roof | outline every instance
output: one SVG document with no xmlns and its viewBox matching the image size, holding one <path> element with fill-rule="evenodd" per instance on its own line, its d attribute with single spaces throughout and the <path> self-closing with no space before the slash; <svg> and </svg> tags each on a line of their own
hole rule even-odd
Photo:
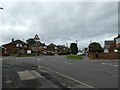
<svg viewBox="0 0 120 90">
<path fill-rule="evenodd" d="M 105 40 L 104 47 L 105 48 L 109 48 L 110 45 L 116 42 L 113 40 L 107 40 L 106 42 Z"/>
<path fill-rule="evenodd" d="M 20 40 L 17 40 L 13 41 L 9 43 L 2 45 L 3 46 L 11 44 L 21 44 L 28 45 L 26 43 Z"/>
<path fill-rule="evenodd" d="M 110 45 L 116 42 L 113 40 L 108 40 L 110 41 L 105 41 L 105 45 Z"/>
<path fill-rule="evenodd" d="M 115 39 L 120 38 L 120 34 L 119 33 L 117 37 L 115 37 Z"/>
<path fill-rule="evenodd" d="M 51 46 L 56 47 L 56 45 L 52 43 L 47 46 Z"/>
<path fill-rule="evenodd" d="M 37 46 L 42 46 L 42 47 L 46 46 L 45 43 L 41 43 L 40 41 L 37 41 Z M 36 46 L 36 42 L 35 44 L 31 44 L 31 46 L 35 47 Z"/>
</svg>

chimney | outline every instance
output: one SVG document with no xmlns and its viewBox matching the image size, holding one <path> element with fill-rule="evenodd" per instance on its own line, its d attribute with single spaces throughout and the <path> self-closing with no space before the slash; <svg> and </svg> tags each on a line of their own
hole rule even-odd
<svg viewBox="0 0 120 90">
<path fill-rule="evenodd" d="M 14 42 L 14 38 L 13 37 L 12 42 Z"/>
</svg>

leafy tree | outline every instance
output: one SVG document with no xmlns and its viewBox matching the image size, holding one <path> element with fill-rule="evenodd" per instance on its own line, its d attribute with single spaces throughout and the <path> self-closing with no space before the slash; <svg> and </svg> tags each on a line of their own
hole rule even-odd
<svg viewBox="0 0 120 90">
<path fill-rule="evenodd" d="M 34 39 L 32 38 L 30 38 L 27 40 L 26 41 L 28 45 L 32 45 L 36 43 Z"/>
<path fill-rule="evenodd" d="M 72 54 L 77 54 L 78 52 L 78 48 L 76 43 L 71 43 L 70 48 Z"/>
<path fill-rule="evenodd" d="M 96 42 L 94 42 L 90 44 L 89 47 L 89 52 L 104 52 L 104 51 L 100 44 Z"/>
</svg>

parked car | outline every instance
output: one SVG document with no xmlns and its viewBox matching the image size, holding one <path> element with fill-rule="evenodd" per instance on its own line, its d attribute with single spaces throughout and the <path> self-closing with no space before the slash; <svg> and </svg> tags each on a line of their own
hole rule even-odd
<svg viewBox="0 0 120 90">
<path fill-rule="evenodd" d="M 2 56 L 10 56 L 9 52 L 5 51 L 3 51 L 2 54 Z"/>
<path fill-rule="evenodd" d="M 85 55 L 85 53 L 83 52 L 78 52 L 77 55 Z"/>
<path fill-rule="evenodd" d="M 82 55 L 82 52 L 78 52 L 77 55 Z"/>
</svg>

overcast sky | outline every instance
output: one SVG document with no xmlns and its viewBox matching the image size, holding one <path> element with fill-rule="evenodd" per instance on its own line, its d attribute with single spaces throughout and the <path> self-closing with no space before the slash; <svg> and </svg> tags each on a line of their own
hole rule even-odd
<svg viewBox="0 0 120 90">
<path fill-rule="evenodd" d="M 50 45 L 50 43 L 61 44 L 66 45 L 66 43 L 70 43 L 71 38 L 71 42 L 75 42 L 77 39 L 79 48 L 83 48 L 88 46 L 91 40 L 93 43 L 94 41 L 98 42 L 103 46 L 105 40 L 113 40 L 116 35 L 117 37 L 118 31 L 118 3 L 116 2 L 32 2 L 28 1 L 30 2 L 8 2 L 0 3 L 0 4 L 4 9 L 0 11 L 0 30 L 2 33 L 2 40 L 0 40 L 0 45 L 10 42 L 12 38 L 17 39 L 22 39 L 20 40 L 31 38 L 35 36 L 35 34 L 38 34 L 40 38 L 40 41 Z"/>
</svg>

